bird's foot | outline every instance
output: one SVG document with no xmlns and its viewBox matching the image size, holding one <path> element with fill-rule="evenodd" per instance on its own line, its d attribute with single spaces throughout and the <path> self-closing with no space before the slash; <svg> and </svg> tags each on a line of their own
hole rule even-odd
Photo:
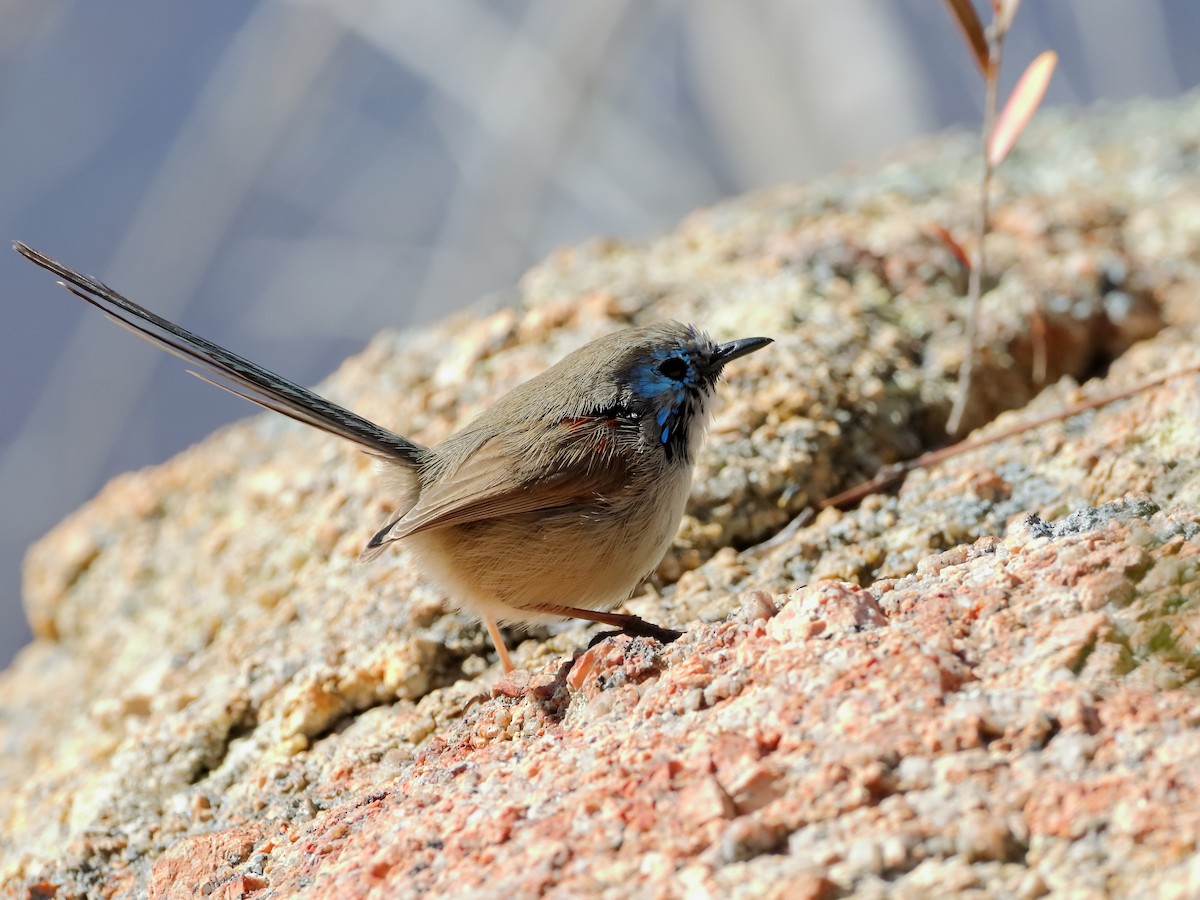
<svg viewBox="0 0 1200 900">
<path fill-rule="evenodd" d="M 619 628 L 598 633 L 588 644 L 589 649 L 607 638 L 622 635 L 651 638 L 663 644 L 669 644 L 683 636 L 684 632 L 659 626 L 646 621 L 635 615 L 623 616 Z"/>
</svg>

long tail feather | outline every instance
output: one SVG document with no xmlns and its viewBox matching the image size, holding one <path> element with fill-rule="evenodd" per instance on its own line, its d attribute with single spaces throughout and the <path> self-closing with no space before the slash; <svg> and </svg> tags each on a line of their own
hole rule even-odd
<svg viewBox="0 0 1200 900">
<path fill-rule="evenodd" d="M 194 372 L 198 377 L 261 406 L 355 443 L 371 453 L 417 467 L 428 459 L 428 449 L 388 430 L 181 327 L 145 309 L 97 280 L 73 270 L 20 242 L 14 242 L 14 249 L 29 260 L 64 279 L 66 288 L 128 330 L 174 355 L 209 370 L 215 380 Z"/>
</svg>

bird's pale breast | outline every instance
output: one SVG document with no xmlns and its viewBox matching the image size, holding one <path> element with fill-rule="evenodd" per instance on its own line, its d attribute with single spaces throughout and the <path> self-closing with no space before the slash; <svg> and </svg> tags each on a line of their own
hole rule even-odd
<svg viewBox="0 0 1200 900">
<path fill-rule="evenodd" d="M 405 541 L 421 567 L 447 590 L 451 600 L 468 610 L 510 622 L 532 623 L 557 618 L 535 610 L 542 605 L 608 610 L 623 602 L 662 559 L 679 526 L 690 487 L 691 467 L 677 467 L 657 473 L 658 490 L 650 491 L 631 484 L 622 496 L 556 510 L 536 512 L 430 530 L 412 535 Z"/>
</svg>

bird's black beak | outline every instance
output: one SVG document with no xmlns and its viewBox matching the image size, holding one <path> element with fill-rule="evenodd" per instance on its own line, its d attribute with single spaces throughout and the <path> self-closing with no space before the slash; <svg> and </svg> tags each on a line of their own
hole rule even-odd
<svg viewBox="0 0 1200 900">
<path fill-rule="evenodd" d="M 765 337 L 753 337 L 734 340 L 717 346 L 713 360 L 714 364 L 718 369 L 733 360 L 749 354 L 773 342 L 773 339 Z"/>
</svg>

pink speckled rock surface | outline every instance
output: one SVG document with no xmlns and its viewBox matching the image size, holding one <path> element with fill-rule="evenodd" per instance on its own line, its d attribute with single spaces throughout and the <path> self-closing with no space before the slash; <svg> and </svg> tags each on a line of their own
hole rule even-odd
<svg viewBox="0 0 1200 900">
<path fill-rule="evenodd" d="M 694 214 L 674 232 L 638 246 L 599 241 L 562 252 L 527 275 L 516 307 L 378 339 L 322 386 L 338 402 L 430 442 L 569 349 L 611 328 L 667 317 L 695 321 L 719 335 L 770 333 L 778 342 L 732 371 L 676 545 L 630 610 L 688 633 L 673 645 L 613 637 L 585 650 L 595 630 L 575 623 L 513 636 L 520 673 L 501 680 L 481 627 L 452 610 L 405 554 L 365 567 L 354 559 L 390 506 L 371 463 L 348 446 L 267 416 L 225 430 L 162 466 L 119 478 L 30 551 L 24 601 L 38 638 L 0 678 L 0 886 L 25 897 L 310 897 L 502 896 L 877 897 L 1200 896 L 1200 377 L 1185 375 L 1132 398 L 950 460 L 857 507 L 787 523 L 820 499 L 938 441 L 961 353 L 961 271 L 926 227 L 933 220 L 964 236 L 973 214 L 976 165 L 968 140 L 936 140 L 878 171 L 764 192 Z M 1200 177 L 1189 152 L 1200 143 L 1200 99 L 1065 120 L 1046 117 L 1001 171 L 974 423 L 994 429 L 1200 361 Z M 1031 297 L 1041 305 L 1053 386 L 1032 383 Z"/>
</svg>

